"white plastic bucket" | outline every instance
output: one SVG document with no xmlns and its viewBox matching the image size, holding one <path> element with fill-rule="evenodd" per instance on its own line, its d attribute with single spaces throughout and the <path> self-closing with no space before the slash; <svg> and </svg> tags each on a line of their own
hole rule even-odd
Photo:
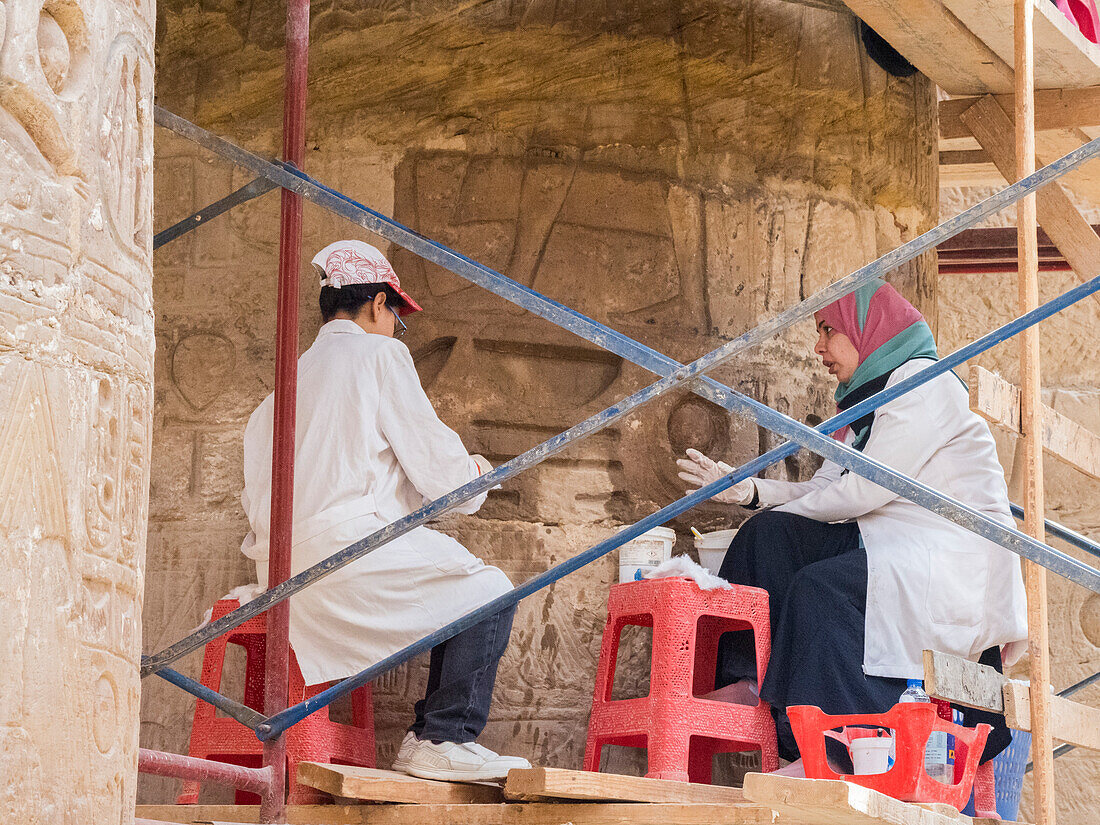
<svg viewBox="0 0 1100 825">
<path fill-rule="evenodd" d="M 623 545 L 619 550 L 619 582 L 634 581 L 647 571 L 670 559 L 675 541 L 675 532 L 670 528 L 658 526 L 652 529 Z"/>
<path fill-rule="evenodd" d="M 696 537 L 694 541 L 701 565 L 714 575 L 718 575 L 720 568 L 730 544 L 737 532 L 736 528 L 704 533 L 701 537 Z"/>
<path fill-rule="evenodd" d="M 850 747 L 854 775 L 869 775 L 886 773 L 891 766 L 890 761 L 890 754 L 894 739 L 890 736 L 853 738 Z"/>
</svg>

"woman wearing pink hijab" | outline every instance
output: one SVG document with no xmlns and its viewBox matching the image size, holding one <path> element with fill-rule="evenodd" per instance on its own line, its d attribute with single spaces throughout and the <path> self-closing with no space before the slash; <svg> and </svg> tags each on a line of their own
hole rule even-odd
<svg viewBox="0 0 1100 825">
<path fill-rule="evenodd" d="M 750 478 L 714 498 L 721 502 L 765 510 L 743 523 L 724 559 L 720 574 L 730 582 L 764 588 L 770 595 L 772 653 L 764 680 L 757 690 L 751 640 L 746 632 L 727 634 L 719 654 L 718 683 L 725 697 L 745 701 L 757 693 L 777 712 L 780 756 L 796 761 L 799 753 L 784 712 L 791 705 L 810 704 L 832 714 L 884 712 L 897 702 L 909 679 L 923 678 L 922 650 L 934 649 L 1000 667 L 1002 655 L 1009 664 L 1022 654 L 1027 634 L 1024 587 L 1018 559 L 1007 550 L 829 461 L 806 483 Z M 1005 481 L 988 426 L 969 410 L 967 389 L 953 373 L 942 374 L 834 433 L 834 438 L 1008 525 L 1012 525 Z M 887 283 L 877 280 L 817 312 L 816 354 L 837 382 L 836 404 L 840 411 L 920 371 L 938 358 L 933 335 L 920 313 Z M 682 479 L 701 487 L 731 470 L 692 449 L 679 463 Z M 997 722 L 982 761 L 994 757 L 1009 741 L 1003 718 L 966 711 L 966 723 Z"/>
</svg>

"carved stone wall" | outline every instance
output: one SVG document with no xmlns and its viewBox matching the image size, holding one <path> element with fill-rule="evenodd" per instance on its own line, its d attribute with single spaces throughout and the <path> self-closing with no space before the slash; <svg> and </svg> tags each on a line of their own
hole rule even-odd
<svg viewBox="0 0 1100 825">
<path fill-rule="evenodd" d="M 934 94 L 924 78 L 890 79 L 864 56 L 851 15 L 771 0 L 751 4 L 661 1 L 609 4 L 492 3 L 458 11 L 449 3 L 314 3 L 307 169 L 325 182 L 541 292 L 681 360 L 692 360 L 935 223 Z M 158 351 L 145 644 L 151 652 L 185 634 L 220 595 L 252 576 L 237 548 L 247 528 L 239 503 L 242 429 L 249 413 L 272 388 L 278 198 L 270 194 L 165 247 L 155 259 Z M 470 449 L 501 463 L 650 383 L 651 375 L 401 250 L 389 250 L 403 284 L 423 305 L 406 336 L 429 396 Z M 672 459 L 691 445 L 736 464 L 777 443 L 757 427 L 685 392 L 660 400 L 493 492 L 477 517 L 448 517 L 442 526 L 519 583 L 683 494 Z M 484 742 L 548 765 L 579 767 L 609 584 L 616 578 L 615 559 L 604 559 L 522 603 Z M 278 146 L 282 30 L 276 5 L 220 7 L 162 3 L 159 99 L 163 104 L 261 152 Z M 799 419 L 817 421 L 832 407 L 829 381 L 811 355 L 812 324 L 806 323 L 716 372 L 725 382 Z M 160 229 L 248 180 L 178 139 L 160 133 L 157 148 L 157 224 Z M 388 765 L 426 680 L 423 661 L 384 676 L 374 687 L 380 764 Z M 185 750 L 193 702 L 155 680 L 144 687 L 143 742 L 177 752 Z M 316 285 L 305 265 L 314 250 L 341 236 L 365 237 L 331 215 L 306 206 L 301 347 L 317 332 Z M 923 257 L 893 278 L 935 320 L 932 260 Z M 743 516 L 706 506 L 676 523 L 680 550 L 689 550 L 688 527 L 729 527 Z M 776 477 L 806 478 L 814 462 L 801 455 L 770 471 Z M 162 802 L 177 792 L 170 781 L 143 779 L 143 799 Z M 627 664 L 627 683 L 644 681 L 640 658 Z M 197 652 L 179 666 L 197 675 Z"/>
<path fill-rule="evenodd" d="M 127 823 L 133 820 L 140 684 L 138 680 L 152 403 L 153 321 L 151 304 L 152 4 L 98 0 L 0 1 L 0 434 L 0 567 L 5 571 L 0 614 L 0 821 L 27 823 Z"/>
</svg>

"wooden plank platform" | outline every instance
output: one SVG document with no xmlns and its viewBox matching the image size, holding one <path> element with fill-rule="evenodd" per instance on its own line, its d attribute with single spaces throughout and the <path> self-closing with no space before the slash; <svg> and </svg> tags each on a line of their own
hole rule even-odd
<svg viewBox="0 0 1100 825">
<path fill-rule="evenodd" d="M 974 825 L 993 821 L 965 816 L 946 805 L 919 805 L 902 802 L 880 793 L 851 783 L 835 780 L 802 779 L 764 774 L 748 774 L 745 781 L 746 798 L 777 811 L 781 823 L 800 821 L 817 825 Z"/>
<path fill-rule="evenodd" d="M 1013 93 L 1013 5 L 999 0 L 845 0 L 845 4 L 923 73 L 951 95 L 1008 94 Z M 1034 25 L 1036 89 L 1086 88 L 1100 85 L 1100 48 L 1090 42 L 1047 0 L 1032 0 L 1035 6 Z"/>
<path fill-rule="evenodd" d="M 1035 9 L 1033 26 L 1035 87 L 1039 89 L 1080 88 L 1100 85 L 1100 47 L 1088 41 L 1074 25 L 1048 0 L 1032 0 Z M 1008 65 L 1013 63 L 1013 4 L 996 0 L 944 0 L 944 5 L 972 32 Z"/>
<path fill-rule="evenodd" d="M 534 768 L 510 771 L 504 791 L 505 797 L 510 800 L 531 801 L 562 799 L 593 801 L 618 801 L 644 803 L 744 803 L 744 796 L 741 790 L 736 788 L 621 775 L 551 768 Z"/>
<path fill-rule="evenodd" d="M 1012 93 L 1013 89 L 1013 72 L 1010 59 L 1007 63 L 984 43 L 938 0 L 845 0 L 846 5 L 923 73 L 950 94 Z"/>
<path fill-rule="evenodd" d="M 772 810 L 755 804 L 655 804 L 579 802 L 562 803 L 454 804 L 448 805 L 418 804 L 308 805 L 287 807 L 287 822 L 291 825 L 564 825 L 568 823 L 575 825 L 777 825 Z M 135 816 L 145 819 L 191 825 L 195 823 L 259 823 L 259 806 L 213 805 L 138 805 Z M 801 820 L 783 820 L 783 825 L 804 825 Z"/>
<path fill-rule="evenodd" d="M 305 762 L 299 765 L 298 779 L 301 783 L 338 797 L 373 802 L 450 804 L 499 803 L 504 799 L 500 785 L 438 781 L 416 778 L 400 772 L 350 766 Z"/>
</svg>

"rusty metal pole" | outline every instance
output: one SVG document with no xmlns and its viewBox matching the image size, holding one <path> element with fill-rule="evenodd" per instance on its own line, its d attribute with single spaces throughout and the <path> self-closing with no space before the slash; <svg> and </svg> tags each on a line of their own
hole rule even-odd
<svg viewBox="0 0 1100 825">
<path fill-rule="evenodd" d="M 299 272 L 302 226 L 302 201 L 299 195 L 283 189 L 281 205 L 276 343 L 276 376 L 274 402 L 272 474 L 268 588 L 288 579 L 291 567 L 298 334 Z M 287 0 L 284 89 L 283 160 L 300 168 L 304 159 L 309 15 L 309 0 Z M 264 706 L 268 716 L 286 709 L 288 701 L 289 641 L 289 604 L 284 601 L 267 612 L 267 626 Z M 264 744 L 263 764 L 274 771 L 272 791 L 264 796 L 261 806 L 261 823 L 285 822 L 286 736 L 281 736 Z"/>
</svg>

